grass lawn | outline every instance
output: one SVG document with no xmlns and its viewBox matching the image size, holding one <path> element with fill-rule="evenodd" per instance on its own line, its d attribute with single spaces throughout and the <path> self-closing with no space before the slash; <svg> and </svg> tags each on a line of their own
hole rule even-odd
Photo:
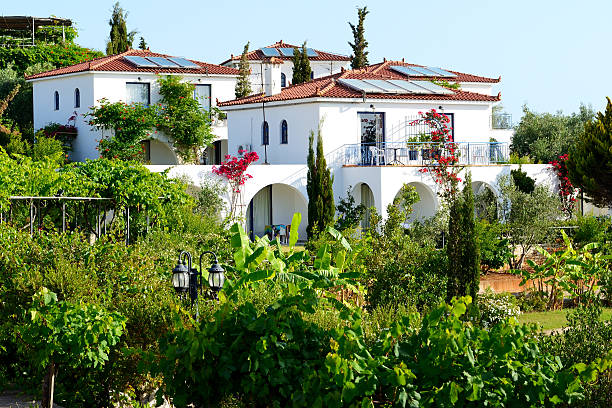
<svg viewBox="0 0 612 408">
<path fill-rule="evenodd" d="M 547 330 L 561 328 L 567 324 L 566 315 L 572 309 L 565 309 L 561 310 L 544 312 L 534 312 L 522 314 L 519 317 L 519 322 L 528 324 L 535 323 L 541 326 L 543 330 Z M 610 320 L 612 317 L 612 308 L 603 308 L 602 320 Z"/>
</svg>

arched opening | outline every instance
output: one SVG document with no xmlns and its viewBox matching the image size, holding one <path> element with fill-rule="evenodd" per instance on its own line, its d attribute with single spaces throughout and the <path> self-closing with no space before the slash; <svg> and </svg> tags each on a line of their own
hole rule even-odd
<svg viewBox="0 0 612 408">
<path fill-rule="evenodd" d="M 173 150 L 169 147 L 167 143 L 154 139 L 141 141 L 141 143 L 144 149 L 145 162 L 154 165 L 176 165 L 178 162 L 176 155 Z"/>
<path fill-rule="evenodd" d="M 476 181 L 471 183 L 474 196 L 474 210 L 475 216 L 481 219 L 485 219 L 491 222 L 497 220 L 499 208 L 499 199 L 493 187 L 485 182 L 480 181 Z"/>
<path fill-rule="evenodd" d="M 74 94 L 74 106 L 75 108 L 79 108 L 80 106 L 80 92 L 79 88 L 76 88 Z"/>
<path fill-rule="evenodd" d="M 288 144 L 288 125 L 286 120 L 282 120 L 281 125 L 281 144 Z"/>
<path fill-rule="evenodd" d="M 281 241 L 285 243 L 290 231 L 290 226 L 294 213 L 298 212 L 302 214 L 302 219 L 298 232 L 300 241 L 306 240 L 306 227 L 308 223 L 308 213 L 307 202 L 303 195 L 294 187 L 284 184 L 276 183 L 264 187 L 257 192 L 249 202 L 246 213 L 246 225 L 247 231 L 252 239 L 256 236 L 260 237 L 267 233 L 271 236 L 277 235 L 281 235 Z"/>
<path fill-rule="evenodd" d="M 419 182 L 412 182 L 407 185 L 414 187 L 420 199 L 412 207 L 413 211 L 408 216 L 405 223 L 411 223 L 415 221 L 420 221 L 434 216 L 437 209 L 437 204 L 435 195 L 431 189 L 424 184 Z M 400 189 L 393 200 L 399 199 L 403 190 Z M 403 204 L 400 204 L 400 208 L 403 208 Z"/>
<path fill-rule="evenodd" d="M 286 87 L 286 75 L 283 73 L 281 73 L 281 86 L 282 88 Z"/>
<path fill-rule="evenodd" d="M 59 110 L 60 108 L 60 102 L 59 93 L 60 92 L 56 91 L 54 93 L 54 110 Z"/>
<path fill-rule="evenodd" d="M 354 188 L 352 193 L 354 198 L 356 202 L 364 206 L 366 210 L 363 217 L 361 221 L 361 225 L 362 229 L 366 229 L 370 227 L 370 220 L 372 213 L 372 207 L 375 207 L 375 202 L 374 195 L 371 189 L 368 184 L 364 183 L 358 183 Z"/>
</svg>

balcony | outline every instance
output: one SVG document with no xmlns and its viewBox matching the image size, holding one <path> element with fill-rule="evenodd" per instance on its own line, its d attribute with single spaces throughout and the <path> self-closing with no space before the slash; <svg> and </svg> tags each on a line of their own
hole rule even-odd
<svg viewBox="0 0 612 408">
<path fill-rule="evenodd" d="M 386 142 L 369 145 L 365 144 L 358 144 L 346 145 L 339 151 L 344 154 L 340 158 L 345 166 L 423 166 L 435 164 L 435 158 L 447 154 L 434 147 L 429 143 Z M 459 142 L 446 144 L 454 146 L 459 158 L 459 165 L 492 165 L 506 163 L 509 159 L 509 143 L 496 142 L 488 143 Z"/>
</svg>

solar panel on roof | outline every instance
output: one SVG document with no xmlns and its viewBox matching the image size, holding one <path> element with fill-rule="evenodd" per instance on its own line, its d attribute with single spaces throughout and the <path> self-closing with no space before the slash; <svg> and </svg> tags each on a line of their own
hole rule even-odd
<svg viewBox="0 0 612 408">
<path fill-rule="evenodd" d="M 387 93 L 381 88 L 363 81 L 358 79 L 346 79 L 342 78 L 337 80 L 338 82 L 353 89 L 361 92 L 372 93 Z"/>
<path fill-rule="evenodd" d="M 421 81 L 413 81 L 411 82 L 415 84 L 431 91 L 434 93 L 439 94 L 453 94 L 454 92 L 441 86 L 435 84 L 429 81 L 425 81 L 419 80 Z"/>
<path fill-rule="evenodd" d="M 421 76 L 439 76 L 439 74 L 434 71 L 431 70 L 426 67 L 422 67 L 412 66 L 409 68 L 422 74 Z"/>
<path fill-rule="evenodd" d="M 391 83 L 406 90 L 408 93 L 425 94 L 430 94 L 434 93 L 434 92 L 423 87 L 414 84 L 413 82 L 404 80 L 389 80 L 387 81 Z"/>
<path fill-rule="evenodd" d="M 178 68 L 181 67 L 177 64 L 165 58 L 161 57 L 146 57 L 148 60 L 156 64 L 160 67 L 165 68 Z"/>
<path fill-rule="evenodd" d="M 407 93 L 407 90 L 396 85 L 386 80 L 372 79 L 365 79 L 361 81 L 370 84 L 379 88 L 383 89 L 384 93 L 398 94 Z"/>
<path fill-rule="evenodd" d="M 129 62 L 137 67 L 141 68 L 157 68 L 158 66 L 157 64 L 139 56 L 124 56 L 123 58 Z"/>
<path fill-rule="evenodd" d="M 439 76 L 448 77 L 456 77 L 456 74 L 454 74 L 448 71 L 444 70 L 440 68 L 432 67 L 427 67 L 428 70 L 436 72 Z"/>
<path fill-rule="evenodd" d="M 423 74 L 412 69 L 404 66 L 390 66 L 391 69 L 404 75 L 411 76 L 423 76 Z"/>
<path fill-rule="evenodd" d="M 200 66 L 194 63 L 193 62 L 181 57 L 169 57 L 168 59 L 181 67 L 186 68 L 200 68 Z"/>
<path fill-rule="evenodd" d="M 307 48 L 306 50 L 307 52 L 307 56 L 310 57 L 317 57 L 318 55 L 318 54 L 315 50 L 311 48 Z"/>
<path fill-rule="evenodd" d="M 293 56 L 295 48 L 291 47 L 282 47 L 284 48 L 279 48 L 280 51 L 283 56 L 285 56 L 289 57 Z"/>
<path fill-rule="evenodd" d="M 265 56 L 267 57 L 280 56 L 280 55 L 277 49 L 273 48 L 262 48 L 261 50 L 264 55 Z"/>
</svg>

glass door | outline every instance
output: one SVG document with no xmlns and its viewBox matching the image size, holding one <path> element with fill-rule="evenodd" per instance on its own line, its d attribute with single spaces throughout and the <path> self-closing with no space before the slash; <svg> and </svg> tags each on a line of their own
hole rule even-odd
<svg viewBox="0 0 612 408">
<path fill-rule="evenodd" d="M 384 113 L 366 112 L 360 112 L 359 114 L 361 137 L 360 135 L 362 165 L 383 164 L 379 163 L 380 159 L 376 153 L 382 148 L 384 152 L 385 133 L 384 135 Z"/>
</svg>

